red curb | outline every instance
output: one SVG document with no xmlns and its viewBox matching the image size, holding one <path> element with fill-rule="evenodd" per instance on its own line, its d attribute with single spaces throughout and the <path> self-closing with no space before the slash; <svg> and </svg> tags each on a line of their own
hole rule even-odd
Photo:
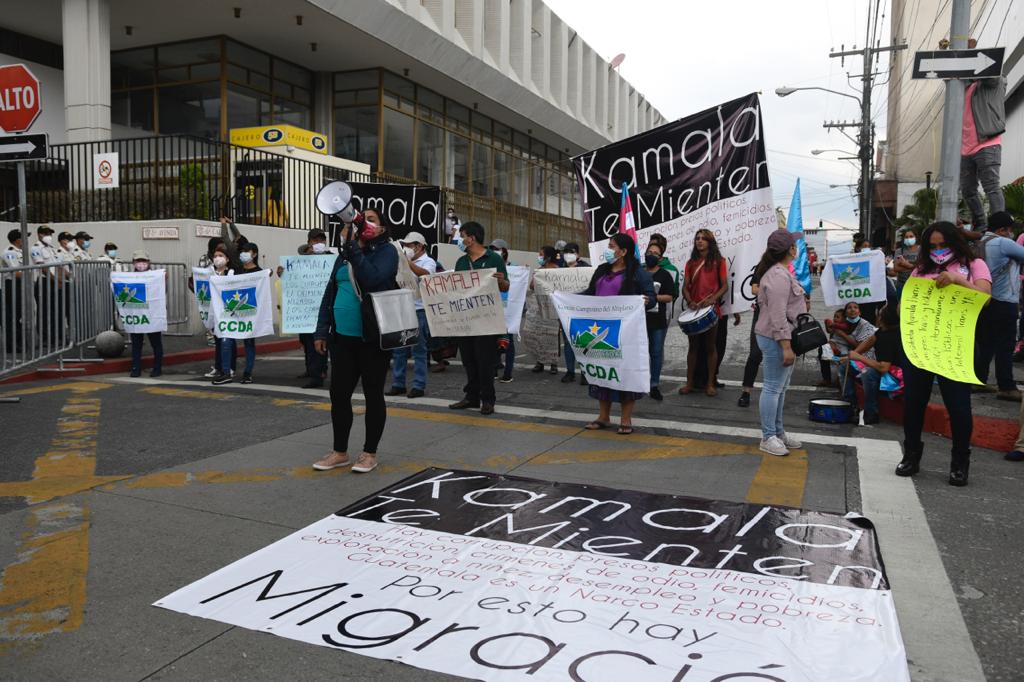
<svg viewBox="0 0 1024 682">
<path fill-rule="evenodd" d="M 65 368 L 75 369 L 74 376 L 81 376 L 128 372 L 131 364 L 131 358 L 119 358 L 96 363 L 83 363 L 65 362 Z M 205 348 L 165 354 L 163 361 L 164 366 L 188 363 L 213 359 L 214 348 Z M 263 342 L 256 345 L 256 354 L 269 354 L 298 349 L 302 344 L 296 339 Z M 42 368 L 0 380 L 0 385 L 21 383 L 53 378 L 61 376 L 51 371 L 40 371 Z M 152 366 L 152 356 L 143 357 L 143 367 Z M 57 365 L 48 365 L 47 368 L 55 369 Z"/>
</svg>

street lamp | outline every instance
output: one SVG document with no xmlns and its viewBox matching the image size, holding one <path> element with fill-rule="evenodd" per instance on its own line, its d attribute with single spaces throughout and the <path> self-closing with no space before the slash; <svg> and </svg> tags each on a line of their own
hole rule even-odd
<svg viewBox="0 0 1024 682">
<path fill-rule="evenodd" d="M 828 152 L 835 152 L 847 154 L 854 154 L 853 152 L 849 152 L 845 150 L 833 149 L 815 149 L 810 151 L 812 155 L 819 155 Z"/>
<path fill-rule="evenodd" d="M 778 97 L 785 97 L 799 91 L 814 90 L 818 90 L 827 92 L 841 96 L 848 97 L 857 101 L 860 106 L 861 102 L 861 99 L 855 95 L 825 88 L 815 86 L 795 88 L 784 86 L 776 89 L 775 92 Z"/>
</svg>

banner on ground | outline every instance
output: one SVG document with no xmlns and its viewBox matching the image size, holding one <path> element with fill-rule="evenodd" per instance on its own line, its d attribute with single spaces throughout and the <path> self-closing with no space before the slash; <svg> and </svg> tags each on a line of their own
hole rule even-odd
<svg viewBox="0 0 1024 682">
<path fill-rule="evenodd" d="M 650 371 L 645 309 L 642 296 L 588 296 L 556 292 L 550 296 L 567 342 L 572 346 L 579 367 L 591 384 L 616 390 L 646 393 L 650 390 Z"/>
<path fill-rule="evenodd" d="M 507 330 L 503 303 L 494 268 L 463 271 L 449 271 L 420 277 L 420 291 L 431 336 L 436 337 L 457 337 L 507 334 Z"/>
<path fill-rule="evenodd" d="M 587 153 L 572 159 L 589 231 L 591 262 L 598 262 L 609 237 L 619 232 L 622 183 L 627 183 L 642 254 L 653 233 L 665 235 L 669 246 L 665 254 L 682 269 L 690 254 L 697 229 L 710 229 L 728 263 L 730 285 L 723 304 L 724 312 L 746 312 L 754 298 L 749 281 L 771 231 L 778 228 L 769 179 L 758 95 L 751 94 Z"/>
<path fill-rule="evenodd" d="M 222 276 L 214 275 L 210 276 L 211 306 L 215 335 L 222 338 L 247 339 L 270 335 L 274 334 L 273 323 L 273 306 L 269 280 L 270 270 L 261 270 L 250 273 Z"/>
<path fill-rule="evenodd" d="M 405 479 L 157 601 L 155 606 L 312 644 L 468 678 L 502 682 L 570 680 L 593 682 L 648 680 L 800 682 L 881 680 L 903 682 L 910 680 L 895 608 L 872 524 L 867 519 L 793 509 L 557 483 L 471 471 L 428 469 Z"/>
<path fill-rule="evenodd" d="M 144 272 L 111 272 L 111 286 L 116 310 L 125 331 L 131 333 L 140 333 L 163 332 L 167 330 L 166 270 L 153 270 Z"/>
<path fill-rule="evenodd" d="M 979 314 L 990 297 L 984 293 L 954 284 L 939 288 L 933 280 L 919 277 L 911 277 L 905 282 L 900 303 L 900 326 L 903 349 L 909 361 L 918 367 L 956 381 L 974 384 L 981 384 L 974 372 L 975 330 Z"/>
<path fill-rule="evenodd" d="M 377 183 L 348 182 L 353 191 L 352 206 L 359 211 L 375 209 L 390 229 L 390 235 L 393 240 L 399 240 L 412 231 L 421 233 L 430 245 L 436 244 L 443 216 L 441 209 L 442 194 L 438 186 Z M 339 246 L 339 235 L 342 224 L 338 219 L 329 219 L 330 239 L 329 244 Z"/>
<path fill-rule="evenodd" d="M 283 269 L 281 276 L 282 333 L 291 334 L 311 333 L 315 332 L 320 305 L 337 256 L 330 254 L 321 255 L 292 255 L 280 257 L 280 265 Z"/>
<path fill-rule="evenodd" d="M 886 273 L 885 256 L 881 250 L 870 250 L 857 253 L 851 253 L 835 256 L 829 256 L 821 275 L 821 286 L 826 306 L 842 306 L 850 302 L 862 303 L 886 300 Z"/>
<path fill-rule="evenodd" d="M 504 309 L 505 320 L 508 333 L 512 335 L 519 335 L 530 277 L 530 268 L 523 266 L 507 266 L 507 272 L 510 286 L 508 292 L 501 292 Z"/>
<path fill-rule="evenodd" d="M 214 323 L 211 313 L 211 297 L 209 279 L 213 272 L 212 268 L 205 268 L 193 267 L 192 271 L 194 294 L 199 317 L 206 329 L 212 331 L 214 327 Z"/>
</svg>

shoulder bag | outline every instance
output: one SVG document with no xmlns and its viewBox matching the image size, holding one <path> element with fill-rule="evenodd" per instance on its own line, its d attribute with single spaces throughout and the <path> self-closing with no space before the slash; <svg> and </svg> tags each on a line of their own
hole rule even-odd
<svg viewBox="0 0 1024 682">
<path fill-rule="evenodd" d="M 821 326 L 811 314 L 804 313 L 797 316 L 797 323 L 792 333 L 791 340 L 791 347 L 796 356 L 802 355 L 809 351 L 816 350 L 828 342 L 828 338 Z"/>
</svg>

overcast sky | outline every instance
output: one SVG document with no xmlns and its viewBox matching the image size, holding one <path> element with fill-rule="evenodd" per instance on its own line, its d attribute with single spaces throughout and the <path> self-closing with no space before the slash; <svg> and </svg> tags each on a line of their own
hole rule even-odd
<svg viewBox="0 0 1024 682">
<path fill-rule="evenodd" d="M 856 227 L 856 201 L 849 187 L 828 188 L 857 182 L 858 169 L 852 162 L 834 160 L 843 154 L 810 155 L 813 148 L 855 151 L 855 144 L 839 132 L 822 129 L 823 120 L 859 121 L 860 111 L 856 100 L 819 91 L 796 92 L 783 99 L 774 94 L 776 87 L 822 87 L 859 95 L 860 80 L 851 81 L 859 90 L 850 89 L 846 74 L 861 74 L 860 58 L 847 59 L 845 67 L 828 56 L 832 48 L 864 46 L 869 0 L 718 0 L 709 2 L 680 0 L 545 0 L 546 4 L 607 61 L 619 53 L 627 55 L 619 71 L 670 121 L 754 91 L 760 91 L 765 134 L 775 202 L 787 211 L 797 176 L 801 178 L 804 225 L 817 225 L 819 218 Z M 885 85 L 875 88 L 873 113 L 878 139 L 885 139 Z M 883 0 L 879 35 L 883 45 L 889 42 L 888 0 Z"/>
</svg>

